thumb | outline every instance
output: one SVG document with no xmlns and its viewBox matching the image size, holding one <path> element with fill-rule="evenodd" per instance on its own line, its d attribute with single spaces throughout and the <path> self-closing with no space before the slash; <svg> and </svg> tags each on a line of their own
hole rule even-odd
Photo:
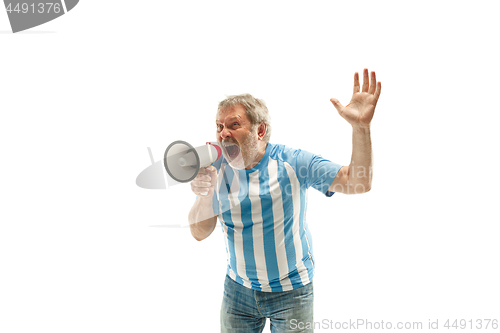
<svg viewBox="0 0 500 333">
<path fill-rule="evenodd" d="M 344 108 L 342 104 L 336 99 L 335 98 L 331 98 L 330 100 L 335 108 L 336 108 L 339 113 L 342 113 L 342 109 Z"/>
<path fill-rule="evenodd" d="M 215 167 L 214 166 L 211 166 L 206 168 L 207 172 L 208 171 L 211 178 L 212 184 L 215 184 L 217 179 L 217 171 Z"/>
</svg>

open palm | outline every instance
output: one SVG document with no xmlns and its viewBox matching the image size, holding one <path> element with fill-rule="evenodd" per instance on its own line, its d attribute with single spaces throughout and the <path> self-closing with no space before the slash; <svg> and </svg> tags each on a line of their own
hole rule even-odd
<svg viewBox="0 0 500 333">
<path fill-rule="evenodd" d="M 350 102 L 346 107 L 342 106 L 338 100 L 333 98 L 331 100 L 332 103 L 342 117 L 354 127 L 360 127 L 369 128 L 381 90 L 381 82 L 377 82 L 375 72 L 371 71 L 371 80 L 369 80 L 368 73 L 368 69 L 365 68 L 363 72 L 363 85 L 360 93 L 359 73 L 355 72 L 354 79 L 353 95 Z"/>
</svg>

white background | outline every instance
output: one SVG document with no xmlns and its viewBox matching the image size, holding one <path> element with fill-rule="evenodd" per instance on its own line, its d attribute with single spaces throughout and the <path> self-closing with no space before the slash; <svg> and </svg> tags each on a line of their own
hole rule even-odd
<svg viewBox="0 0 500 333">
<path fill-rule="evenodd" d="M 272 141 L 311 151 L 341 164 L 350 163 L 351 130 L 328 100 L 333 96 L 345 104 L 349 103 L 354 71 L 375 70 L 383 88 L 372 125 L 375 171 L 372 191 L 364 195 L 326 197 L 312 189 L 309 195 L 308 220 L 313 236 L 316 259 L 315 294 L 315 320 L 341 321 L 365 319 L 375 322 L 422 321 L 427 328 L 428 320 L 465 319 L 500 319 L 498 152 L 499 72 L 498 20 L 495 1 L 472 3 L 459 2 L 331 1 L 298 2 L 186 1 L 82 1 L 69 13 L 49 23 L 12 35 L 6 12 L 0 11 L 0 98 L 1 192 L 0 229 L 0 332 L 218 332 L 226 256 L 220 226 L 204 242 L 195 242 L 187 228 L 165 227 L 184 223 L 194 198 L 186 184 L 163 190 L 144 190 L 135 185 L 136 176 L 150 164 L 148 145 L 158 161 L 169 142 L 183 139 L 197 146 L 214 139 L 216 105 L 227 95 L 247 92 L 267 102 L 273 121 Z"/>
</svg>

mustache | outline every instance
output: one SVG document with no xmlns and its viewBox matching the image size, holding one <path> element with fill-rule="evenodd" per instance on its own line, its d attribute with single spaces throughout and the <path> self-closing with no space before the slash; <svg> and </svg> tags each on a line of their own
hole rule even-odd
<svg viewBox="0 0 500 333">
<path fill-rule="evenodd" d="M 239 146 L 239 145 L 236 141 L 230 140 L 222 140 L 221 142 L 223 145 L 234 144 Z"/>
</svg>

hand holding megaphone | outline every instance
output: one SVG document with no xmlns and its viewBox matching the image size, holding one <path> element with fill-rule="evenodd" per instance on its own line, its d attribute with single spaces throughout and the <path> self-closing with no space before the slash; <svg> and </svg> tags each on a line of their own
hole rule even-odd
<svg viewBox="0 0 500 333">
<path fill-rule="evenodd" d="M 214 195 L 214 190 L 217 180 L 217 172 L 215 166 L 210 166 L 206 168 L 200 168 L 198 173 L 196 177 L 191 181 L 191 188 L 194 193 L 199 196 L 202 196 L 206 198 L 210 198 Z"/>
</svg>

